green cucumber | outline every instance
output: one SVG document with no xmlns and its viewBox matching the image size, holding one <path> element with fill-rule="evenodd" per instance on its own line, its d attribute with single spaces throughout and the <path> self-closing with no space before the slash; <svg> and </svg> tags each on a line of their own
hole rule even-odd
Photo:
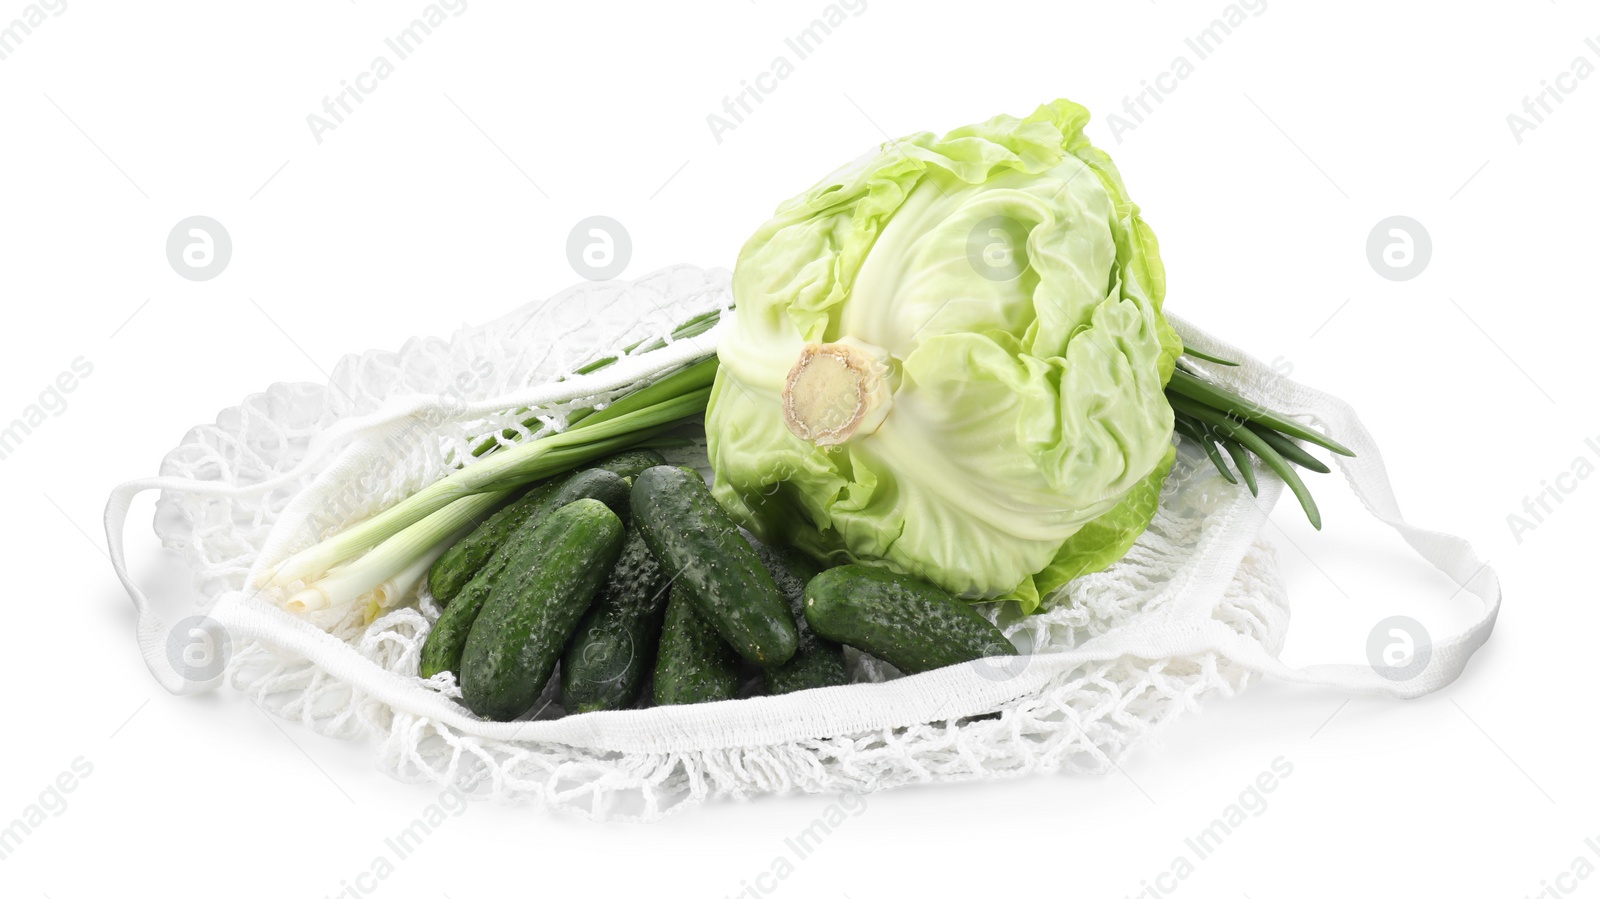
<svg viewBox="0 0 1600 899">
<path fill-rule="evenodd" d="M 636 449 L 623 451 L 601 459 L 586 467 L 607 470 L 631 481 L 644 471 L 652 467 L 665 464 L 665 460 L 660 453 L 650 449 Z"/>
<path fill-rule="evenodd" d="M 811 688 L 842 685 L 850 683 L 842 646 L 817 634 L 805 620 L 805 586 L 822 570 L 811 558 L 793 548 L 758 545 L 755 550 L 788 603 L 797 627 L 798 639 L 795 654 L 784 665 L 764 670 L 763 675 L 768 693 L 775 695 Z"/>
<path fill-rule="evenodd" d="M 625 522 L 630 518 L 631 485 L 627 478 L 603 468 L 595 468 L 579 472 L 566 481 L 552 497 L 543 513 L 546 516 L 576 501 L 583 499 L 595 499 L 601 501 L 621 520 Z"/>
<path fill-rule="evenodd" d="M 933 584 L 879 568 L 855 564 L 826 570 L 806 584 L 805 618 L 814 630 L 826 638 L 855 647 L 884 660 L 909 675 L 990 656 L 1017 655 L 1017 651 L 1003 633 L 968 604 L 954 598 Z"/>
<path fill-rule="evenodd" d="M 436 601 L 447 608 L 463 590 L 486 566 L 507 537 L 542 510 L 550 497 L 560 486 L 563 479 L 559 478 L 538 483 L 513 502 L 497 511 L 449 548 L 430 568 L 428 576 L 429 589 Z"/>
<path fill-rule="evenodd" d="M 419 676 L 429 678 L 443 671 L 453 671 L 460 675 L 460 663 L 468 635 L 486 600 L 506 578 L 521 576 L 534 563 L 527 540 L 549 514 L 575 501 L 587 498 L 601 500 L 620 518 L 627 517 L 629 486 L 625 479 L 609 470 L 590 469 L 549 482 L 550 492 L 539 499 L 537 507 L 524 516 L 519 526 L 502 539 L 495 551 L 447 605 L 425 640 L 419 665 Z"/>
<path fill-rule="evenodd" d="M 632 488 L 633 522 L 660 563 L 679 583 L 687 586 L 701 614 L 743 658 L 761 667 L 772 667 L 786 663 L 795 652 L 798 636 L 792 616 L 781 593 L 755 553 L 715 501 L 700 476 L 689 469 L 657 465 L 639 475 Z"/>
<path fill-rule="evenodd" d="M 447 606 L 491 559 L 495 551 L 509 535 L 531 520 L 536 520 L 554 507 L 549 500 L 582 472 L 574 472 L 540 482 L 495 513 L 453 545 L 430 568 L 428 578 L 430 591 L 441 606 Z M 653 450 L 629 450 L 607 457 L 586 468 L 604 470 L 630 480 L 649 467 L 662 464 L 663 458 Z M 619 512 L 619 517 L 627 519 L 626 512 Z"/>
<path fill-rule="evenodd" d="M 462 651 L 473 624 L 509 562 L 514 569 L 522 570 L 533 561 L 520 558 L 524 547 L 515 543 L 515 534 L 491 558 L 488 564 L 459 591 L 430 629 L 420 653 L 419 676 L 426 679 L 445 671 L 459 672 Z"/>
<path fill-rule="evenodd" d="M 629 528 L 619 560 L 566 649 L 562 662 L 562 707 L 569 713 L 627 708 L 635 703 L 642 683 L 654 660 L 671 581 L 649 550 L 637 528 Z"/>
<path fill-rule="evenodd" d="M 527 539 L 533 545 L 531 566 L 494 586 L 466 639 L 460 666 L 462 694 L 468 708 L 482 717 L 500 721 L 514 720 L 534 705 L 558 663 L 563 646 L 576 628 L 621 550 L 625 530 L 619 517 L 601 501 L 585 497 L 548 514 Z"/>
<path fill-rule="evenodd" d="M 738 654 L 722 640 L 715 630 L 699 613 L 698 604 L 686 585 L 680 579 L 671 590 L 654 671 L 654 700 L 659 705 L 691 704 L 736 698 L 738 692 L 740 667 Z"/>
</svg>

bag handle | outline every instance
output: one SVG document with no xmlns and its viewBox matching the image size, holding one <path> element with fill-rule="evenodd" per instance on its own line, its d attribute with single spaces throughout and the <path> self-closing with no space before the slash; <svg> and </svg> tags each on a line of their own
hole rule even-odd
<svg viewBox="0 0 1600 899">
<path fill-rule="evenodd" d="M 212 690 L 221 682 L 222 673 L 219 669 L 209 677 L 191 677 L 179 671 L 168 649 L 172 631 L 163 617 L 152 608 L 150 598 L 132 577 L 127 568 L 124 540 L 127 518 L 134 498 L 148 490 L 172 490 L 223 495 L 242 495 L 243 491 L 223 491 L 214 488 L 230 485 L 172 477 L 157 477 L 126 482 L 114 488 L 108 500 L 104 515 L 104 524 L 110 560 L 114 570 L 134 605 L 136 617 L 136 637 L 141 654 L 151 674 L 163 688 L 178 696 Z"/>
<path fill-rule="evenodd" d="M 1409 699 L 1433 692 L 1458 679 L 1475 651 L 1487 641 L 1496 622 L 1503 594 L 1497 574 L 1462 537 L 1411 525 L 1403 518 L 1377 444 L 1349 404 L 1338 398 L 1287 379 L 1255 359 L 1174 316 L 1168 316 L 1187 346 L 1240 362 L 1240 367 L 1216 372 L 1226 380 L 1246 383 L 1260 401 L 1287 412 L 1308 415 L 1353 450 L 1355 457 L 1333 456 L 1352 490 L 1372 516 L 1395 530 L 1418 555 L 1452 579 L 1460 588 L 1455 595 L 1470 594 L 1482 603 L 1481 612 L 1461 631 L 1436 642 L 1427 638 L 1413 645 L 1407 664 L 1321 664 L 1297 668 L 1278 660 L 1264 646 L 1215 621 L 1216 649 L 1244 666 L 1287 682 L 1331 686 L 1350 691 L 1373 693 Z"/>
</svg>

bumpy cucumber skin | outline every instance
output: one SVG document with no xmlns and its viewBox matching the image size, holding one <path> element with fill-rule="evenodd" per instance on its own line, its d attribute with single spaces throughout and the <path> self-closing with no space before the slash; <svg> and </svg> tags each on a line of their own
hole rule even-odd
<svg viewBox="0 0 1600 899">
<path fill-rule="evenodd" d="M 558 504 L 552 505 L 549 499 L 583 473 L 573 472 L 538 483 L 508 505 L 497 511 L 466 536 L 454 544 L 430 567 L 428 578 L 430 591 L 441 606 L 447 607 L 465 587 L 491 560 L 495 552 L 513 532 L 531 520 L 535 521 Z M 602 459 L 587 468 L 607 471 L 630 480 L 650 467 L 664 463 L 663 457 L 652 449 L 624 451 Z M 624 504 L 619 511 L 615 500 L 600 495 L 625 522 L 629 518 Z"/>
<path fill-rule="evenodd" d="M 467 636 L 460 667 L 463 698 L 471 711 L 489 720 L 511 721 L 532 708 L 554 670 L 563 648 L 592 601 L 621 550 L 624 533 L 622 522 L 602 501 L 586 498 L 548 514 L 528 539 L 537 546 L 530 569 L 495 586 Z"/>
<path fill-rule="evenodd" d="M 462 653 L 469 633 L 487 598 L 505 578 L 518 576 L 534 563 L 527 554 L 529 538 L 549 514 L 579 499 L 592 498 L 605 503 L 621 519 L 627 517 L 630 485 L 624 478 L 608 470 L 592 469 L 570 475 L 549 483 L 549 491 L 537 498 L 530 511 L 521 515 L 521 524 L 507 536 L 502 538 L 491 556 L 477 568 L 477 572 L 446 606 L 425 640 L 419 664 L 419 676 L 429 678 L 442 671 L 455 671 L 459 678 Z"/>
<path fill-rule="evenodd" d="M 673 466 L 657 466 L 643 472 L 634 482 L 632 500 L 635 526 L 641 531 L 651 551 L 678 584 L 687 585 L 701 613 L 729 645 L 749 662 L 762 667 L 775 667 L 788 661 L 795 652 L 798 636 L 792 616 L 773 579 L 731 521 L 724 514 L 697 473 Z"/>
<path fill-rule="evenodd" d="M 562 662 L 562 707 L 569 713 L 628 708 L 636 703 L 644 677 L 654 661 L 670 587 L 670 577 L 652 555 L 637 528 L 629 528 L 617 562 L 566 649 Z"/>
<path fill-rule="evenodd" d="M 557 479 L 539 483 L 510 504 L 499 510 L 454 544 L 430 567 L 428 578 L 430 591 L 438 602 L 447 608 L 464 589 L 485 567 L 508 537 L 547 506 L 549 499 L 565 480 Z"/>
<path fill-rule="evenodd" d="M 805 620 L 805 586 L 822 570 L 811 558 L 793 548 L 756 545 L 757 556 L 769 572 L 788 603 L 797 628 L 798 638 L 796 652 L 786 664 L 762 671 L 768 693 L 776 695 L 812 688 L 843 685 L 850 682 L 842 646 L 817 634 Z"/>
<path fill-rule="evenodd" d="M 516 543 L 517 534 L 513 534 L 466 585 L 456 595 L 431 628 L 420 653 L 419 676 L 426 679 L 445 671 L 459 672 L 462 651 L 471 629 L 485 602 L 507 567 L 520 568 L 532 564 L 531 560 L 523 560 L 513 563 L 512 558 L 521 555 L 521 545 Z"/>
<path fill-rule="evenodd" d="M 1017 655 L 1017 651 L 1001 631 L 970 606 L 929 583 L 883 569 L 860 565 L 848 565 L 823 571 L 806 585 L 805 617 L 813 629 L 826 638 L 855 647 L 884 660 L 907 674 L 927 671 L 990 656 Z"/>
<path fill-rule="evenodd" d="M 674 584 L 669 599 L 654 672 L 654 700 L 659 705 L 694 704 L 735 698 L 738 692 L 740 667 L 738 654 L 722 640 L 710 623 L 705 621 L 689 588 L 680 580 Z"/>
</svg>

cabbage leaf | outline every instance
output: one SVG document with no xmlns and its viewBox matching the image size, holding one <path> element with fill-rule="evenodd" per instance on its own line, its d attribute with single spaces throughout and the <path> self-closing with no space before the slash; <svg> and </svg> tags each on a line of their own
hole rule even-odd
<svg viewBox="0 0 1600 899">
<path fill-rule="evenodd" d="M 785 203 L 746 243 L 734 272 L 736 322 L 719 349 L 720 366 L 706 417 L 715 496 L 736 520 L 766 541 L 794 544 L 827 561 L 875 563 L 924 578 L 973 599 L 1015 598 L 1029 612 L 1073 577 L 1114 562 L 1148 524 L 1172 457 L 1172 412 L 1162 392 L 1183 347 L 1161 313 L 1166 281 L 1155 237 L 1128 196 L 1113 162 L 1082 134 L 1088 111 L 1061 99 L 1024 118 L 1001 116 L 939 136 L 923 133 L 886 143 Z"/>
</svg>

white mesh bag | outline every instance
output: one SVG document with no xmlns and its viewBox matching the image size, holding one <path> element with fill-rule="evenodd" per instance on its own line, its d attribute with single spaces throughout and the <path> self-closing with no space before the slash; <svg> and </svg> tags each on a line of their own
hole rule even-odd
<svg viewBox="0 0 1600 899">
<path fill-rule="evenodd" d="M 1012 776 L 1042 771 L 1104 772 L 1161 726 L 1215 694 L 1233 695 L 1258 675 L 1410 698 L 1452 682 L 1492 629 L 1500 599 L 1498 579 L 1462 539 L 1406 525 L 1400 515 L 1377 448 L 1348 405 L 1293 382 L 1173 317 L 1187 345 L 1244 362 L 1216 373 L 1229 387 L 1331 432 L 1358 454 L 1337 462 L 1367 509 L 1482 604 L 1482 613 L 1467 630 L 1431 645 L 1425 665 L 1402 681 L 1354 664 L 1292 669 L 1278 660 L 1290 616 L 1272 550 L 1258 534 L 1283 484 L 1263 471 L 1259 499 L 1221 479 L 1203 457 L 1181 452 L 1153 524 L 1122 561 L 1072 582 L 1051 611 L 1002 625 L 1026 656 L 985 660 L 907 677 L 851 650 L 852 685 L 715 703 L 563 716 L 552 702 L 521 722 L 485 722 L 465 710 L 449 674 L 425 682 L 416 676 L 421 645 L 437 612 L 429 597 L 405 599 L 367 624 L 359 612 L 307 621 L 245 588 L 257 574 L 324 536 L 443 476 L 481 435 L 519 426 L 517 409 L 537 409 L 549 429 L 560 429 L 568 410 L 610 397 L 710 353 L 727 327 L 622 359 L 591 374 L 564 377 L 587 363 L 668 332 L 695 313 L 730 307 L 728 272 L 679 265 L 631 282 L 586 283 L 448 340 L 415 338 L 399 350 L 345 357 L 327 385 L 277 384 L 191 431 L 163 462 L 161 476 L 123 484 L 110 497 L 105 521 L 113 563 L 138 611 L 138 640 L 153 676 L 175 694 L 230 684 L 275 713 L 327 735 L 372 740 L 380 767 L 401 780 L 456 787 L 475 797 L 534 802 L 595 817 L 648 819 L 719 796 L 746 797 L 767 792 L 869 791 L 911 783 Z M 173 626 L 159 617 L 126 569 L 122 532 L 133 497 L 160 489 L 154 530 L 194 571 L 203 596 L 197 615 Z M 205 632 L 226 640 L 218 664 L 199 664 L 184 654 L 193 634 Z M 674 461 L 704 466 L 704 447 L 685 449 Z"/>
</svg>

